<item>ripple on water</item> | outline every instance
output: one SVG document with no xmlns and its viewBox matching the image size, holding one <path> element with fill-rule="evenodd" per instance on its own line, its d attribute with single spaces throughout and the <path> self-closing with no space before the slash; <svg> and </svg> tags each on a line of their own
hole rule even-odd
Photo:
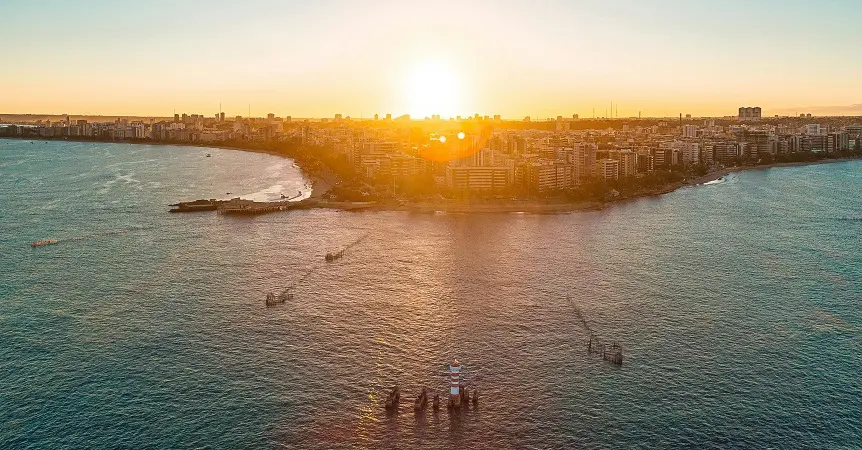
<svg viewBox="0 0 862 450">
<path fill-rule="evenodd" d="M 862 388 L 854 355 L 860 354 L 861 255 L 849 250 L 859 237 L 855 221 L 827 219 L 862 217 L 862 209 L 853 200 L 861 182 L 859 162 L 734 174 L 727 182 L 615 206 L 603 211 L 557 215 L 486 215 L 305 211 L 237 219 L 213 214 L 169 215 L 165 205 L 181 199 L 222 197 L 227 192 L 298 191 L 307 185 L 295 167 L 272 156 L 213 149 L 206 159 L 198 148 L 49 143 L 20 146 L 2 141 L 2 195 L 0 224 L 13 235 L 0 236 L 0 330 L 0 397 L 3 402 L 0 447 L 255 447 L 508 448 L 653 447 L 852 447 L 859 443 Z M 445 364 L 455 356 L 465 364 L 465 379 L 480 389 L 482 400 L 477 409 L 414 415 L 409 402 L 422 386 L 445 393 Z M 572 310 L 577 304 L 597 335 L 625 346 L 625 365 L 617 368 L 585 353 L 588 337 Z M 263 296 L 298 282 L 293 302 L 264 309 Z M 382 406 L 389 389 L 398 383 L 406 400 L 399 413 L 388 415 Z M 334 264 L 322 258 L 369 233 Z M 56 235 L 61 244 L 32 250 L 26 242 Z M 82 175 L 72 190 L 57 173 Z M 38 167 L 14 162 L 28 158 L 41 161 Z M 113 180 L 107 193 L 90 192 Z"/>
</svg>

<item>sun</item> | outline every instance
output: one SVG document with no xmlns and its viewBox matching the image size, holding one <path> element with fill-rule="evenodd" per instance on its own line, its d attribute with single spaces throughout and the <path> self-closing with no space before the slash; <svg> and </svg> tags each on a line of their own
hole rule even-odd
<svg viewBox="0 0 862 450">
<path fill-rule="evenodd" d="M 407 78 L 405 85 L 405 95 L 408 112 L 412 117 L 417 118 L 431 117 L 433 115 L 440 115 L 444 117 L 451 117 L 455 115 L 459 107 L 460 89 L 457 76 L 448 66 L 439 61 L 426 61 L 415 66 Z"/>
</svg>

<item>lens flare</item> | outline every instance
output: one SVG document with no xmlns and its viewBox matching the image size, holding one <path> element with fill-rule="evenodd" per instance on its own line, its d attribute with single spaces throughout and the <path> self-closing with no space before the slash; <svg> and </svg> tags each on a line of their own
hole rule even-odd
<svg viewBox="0 0 862 450">
<path fill-rule="evenodd" d="M 459 132 L 457 136 L 459 140 L 463 140 L 465 137 L 466 136 L 464 132 L 462 131 L 463 132 Z"/>
</svg>

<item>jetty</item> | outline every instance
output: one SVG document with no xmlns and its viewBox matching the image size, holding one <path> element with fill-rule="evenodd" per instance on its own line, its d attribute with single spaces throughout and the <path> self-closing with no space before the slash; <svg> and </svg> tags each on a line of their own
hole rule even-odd
<svg viewBox="0 0 862 450">
<path fill-rule="evenodd" d="M 340 250 L 340 251 L 333 253 L 328 252 L 325 256 L 325 261 L 330 262 L 332 262 L 343 257 L 344 255 L 344 250 Z"/>
<path fill-rule="evenodd" d="M 285 211 L 291 209 L 292 205 L 288 200 L 273 202 L 259 202 L 251 200 L 247 200 L 237 197 L 223 203 L 218 206 L 217 211 L 220 214 L 235 215 L 256 215 L 279 211 Z"/>
<path fill-rule="evenodd" d="M 333 262 L 339 259 L 343 258 L 347 250 L 360 243 L 370 234 L 366 233 L 356 240 L 352 242 L 342 249 L 338 251 L 334 252 L 327 252 L 324 258 L 326 262 Z"/>
<path fill-rule="evenodd" d="M 607 346 L 598 339 L 591 335 L 588 344 L 588 354 L 594 354 L 599 355 L 606 361 L 618 366 L 621 366 L 623 362 L 623 357 L 622 348 L 615 341 L 611 346 Z"/>
<path fill-rule="evenodd" d="M 310 276 L 327 266 L 327 264 L 344 257 L 347 250 L 363 241 L 370 233 L 366 233 L 342 249 L 334 253 L 330 252 L 326 254 L 324 258 L 325 262 L 321 262 L 313 266 L 308 268 L 296 279 L 291 283 L 278 295 L 270 292 L 267 296 L 266 305 L 270 306 L 281 303 L 287 300 L 292 300 L 293 296 L 293 290 L 302 283 Z"/>
<path fill-rule="evenodd" d="M 226 200 L 206 199 L 201 199 L 188 202 L 179 202 L 168 206 L 174 207 L 168 211 L 174 213 L 201 212 L 204 211 L 215 211 L 218 207 L 227 202 Z"/>
<path fill-rule="evenodd" d="M 582 310 L 576 305 L 572 303 L 575 315 L 581 325 L 588 334 L 589 338 L 587 348 L 589 355 L 596 355 L 601 356 L 603 360 L 608 362 L 617 366 L 622 366 L 623 362 L 623 349 L 618 343 L 614 342 L 609 345 L 605 344 L 589 324 Z M 567 297 L 570 303 L 571 298 Z"/>
<path fill-rule="evenodd" d="M 261 202 L 243 199 L 239 197 L 232 198 L 229 200 L 207 199 L 201 199 L 185 202 L 179 202 L 168 206 L 172 207 L 168 212 L 175 213 L 202 212 L 203 211 L 216 211 L 221 214 L 250 215 L 261 214 L 278 211 L 284 211 L 295 208 L 308 207 L 303 201 L 294 201 L 302 196 L 302 191 L 298 191 L 296 196 L 288 197 L 282 194 L 280 201 Z"/>
<path fill-rule="evenodd" d="M 276 305 L 284 303 L 289 300 L 293 300 L 293 293 L 289 290 L 287 290 L 279 295 L 276 295 L 271 292 L 267 294 L 265 301 L 267 307 Z"/>
</svg>

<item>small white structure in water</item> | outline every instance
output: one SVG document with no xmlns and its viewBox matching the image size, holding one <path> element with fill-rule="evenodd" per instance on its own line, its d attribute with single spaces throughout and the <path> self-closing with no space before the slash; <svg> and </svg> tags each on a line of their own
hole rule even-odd
<svg viewBox="0 0 862 450">
<path fill-rule="evenodd" d="M 449 407 L 460 407 L 461 400 L 460 397 L 460 377 L 462 366 L 456 359 L 449 365 L 450 377 L 450 392 Z"/>
</svg>

